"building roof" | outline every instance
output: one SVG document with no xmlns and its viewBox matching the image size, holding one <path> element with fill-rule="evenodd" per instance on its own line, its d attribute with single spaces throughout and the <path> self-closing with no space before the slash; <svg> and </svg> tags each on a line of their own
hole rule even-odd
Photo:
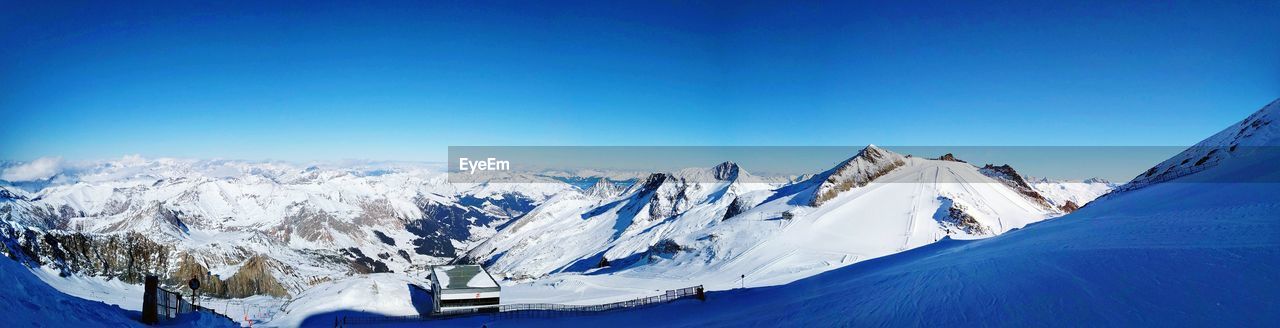
<svg viewBox="0 0 1280 328">
<path fill-rule="evenodd" d="M 441 290 L 480 289 L 492 289 L 496 290 L 500 288 L 498 284 L 483 268 L 478 265 L 444 265 L 432 267 L 435 283 L 439 285 Z"/>
</svg>

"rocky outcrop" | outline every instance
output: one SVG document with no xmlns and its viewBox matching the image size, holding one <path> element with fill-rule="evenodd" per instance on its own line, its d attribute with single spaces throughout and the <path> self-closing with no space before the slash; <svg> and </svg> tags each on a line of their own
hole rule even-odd
<svg viewBox="0 0 1280 328">
<path fill-rule="evenodd" d="M 409 220 L 404 229 L 418 237 L 411 241 L 417 254 L 449 258 L 458 257 L 457 249 L 453 243 L 454 239 L 464 241 L 471 237 L 470 226 L 486 226 L 502 218 L 473 207 L 459 204 L 451 204 L 441 203 L 424 198 L 419 198 L 414 201 L 424 217 Z"/>
<path fill-rule="evenodd" d="M 623 192 L 622 188 L 618 187 L 616 183 L 610 181 L 606 178 L 601 178 L 584 192 L 588 196 L 603 199 L 607 199 L 615 197 L 619 195 Z"/>
<path fill-rule="evenodd" d="M 735 163 L 730 161 L 726 161 L 714 167 L 712 170 L 713 175 L 716 180 L 725 181 L 733 181 L 738 178 L 740 171 L 739 166 Z"/>
<path fill-rule="evenodd" d="M 991 164 L 987 164 L 979 170 L 983 174 L 997 180 L 1016 191 L 1030 200 L 1046 208 L 1054 208 L 1049 201 L 1031 187 L 1024 178 L 1010 166 L 1006 164 L 1000 166 L 996 166 Z"/>
<path fill-rule="evenodd" d="M 208 269 L 208 263 L 200 260 L 188 253 L 182 253 L 177 262 L 176 269 L 163 281 L 167 285 L 177 287 L 181 289 L 188 285 L 189 279 L 198 279 L 201 283 L 200 289 L 201 294 L 219 297 L 226 297 L 227 293 L 225 284 L 221 278 L 210 273 Z"/>
<path fill-rule="evenodd" d="M 166 275 L 169 271 L 169 262 L 173 248 L 157 243 L 138 233 L 131 233 L 96 236 L 75 232 L 48 232 L 26 229 L 16 229 L 5 227 L 3 233 L 4 245 L 3 252 L 7 257 L 26 263 L 31 266 L 48 266 L 59 271 L 64 277 L 76 273 L 118 279 L 127 283 L 141 283 L 146 275 Z"/>
<path fill-rule="evenodd" d="M 952 153 L 948 153 L 939 157 L 938 160 L 965 163 L 968 163 L 964 161 L 957 159 Z"/>
<path fill-rule="evenodd" d="M 170 209 L 164 203 L 156 202 L 152 202 L 145 207 L 131 214 L 130 219 L 126 220 L 118 221 L 108 227 L 103 231 L 107 232 L 140 231 L 159 232 L 175 236 L 177 235 L 186 234 L 189 230 L 183 219 L 183 212 Z"/>
<path fill-rule="evenodd" d="M 225 292 L 224 297 L 239 298 L 257 295 L 269 295 L 279 297 L 288 296 L 288 292 L 284 285 L 276 279 L 273 273 L 281 271 L 288 271 L 287 267 L 275 260 L 264 256 L 258 255 L 250 258 L 243 263 L 235 274 L 224 282 Z"/>
<path fill-rule="evenodd" d="M 1208 170 L 1234 158 L 1254 156 L 1275 156 L 1277 140 L 1280 136 L 1280 125 L 1272 126 L 1273 121 L 1280 120 L 1280 99 L 1277 99 L 1234 125 L 1228 127 L 1188 148 L 1176 155 L 1152 167 L 1104 197 L 1111 197 L 1130 191 L 1196 174 Z M 1272 182 L 1260 177 L 1243 178 L 1242 181 L 1214 181 L 1217 182 Z"/>
<path fill-rule="evenodd" d="M 41 205 L 32 203 L 19 195 L 11 194 L 7 201 L 0 202 L 0 218 L 7 222 L 15 222 L 27 227 L 33 227 L 49 229 L 59 229 L 66 228 L 72 217 L 83 216 L 83 214 L 65 205 L 57 207 L 49 205 Z"/>
<path fill-rule="evenodd" d="M 353 247 L 349 248 L 343 249 L 342 254 L 350 260 L 351 266 L 354 271 L 362 274 L 391 272 L 383 261 L 366 256 L 360 249 Z M 388 259 L 390 256 L 388 255 L 381 258 L 384 260 Z"/>
<path fill-rule="evenodd" d="M 655 255 L 662 254 L 668 255 L 677 253 L 683 249 L 683 247 L 671 239 L 667 238 L 661 240 L 648 248 L 648 252 Z"/>
<path fill-rule="evenodd" d="M 1059 211 L 1066 213 L 1070 213 L 1077 210 L 1081 207 L 1074 202 L 1068 200 L 1058 207 Z"/>
<path fill-rule="evenodd" d="M 650 262 L 658 261 L 663 258 L 670 258 L 677 253 L 682 251 L 686 248 L 669 238 L 664 238 L 648 248 L 644 253 L 644 257 Z"/>
<path fill-rule="evenodd" d="M 632 195 L 623 211 L 635 213 L 648 204 L 648 220 L 670 217 L 680 213 L 690 204 L 686 192 L 687 184 L 681 179 L 666 173 L 654 173 L 634 185 L 628 192 Z"/>
<path fill-rule="evenodd" d="M 23 201 L 28 200 L 23 196 L 17 194 L 17 193 L 9 191 L 9 190 L 0 186 L 0 201 L 15 200 L 21 200 Z"/>
<path fill-rule="evenodd" d="M 726 209 L 725 213 L 720 220 L 727 220 L 749 209 L 750 209 L 750 205 L 741 198 L 735 196 Z"/>
<path fill-rule="evenodd" d="M 905 165 L 905 156 L 881 149 L 873 145 L 868 145 L 855 156 L 843 162 L 836 167 L 822 174 L 823 179 L 821 184 L 815 190 L 810 206 L 819 206 L 843 192 L 854 188 L 861 187 L 901 166 Z"/>
<path fill-rule="evenodd" d="M 310 242 L 328 245 L 332 245 L 334 241 L 334 232 L 338 232 L 362 242 L 359 238 L 364 236 L 360 233 L 356 233 L 360 228 L 353 222 L 343 220 L 329 212 L 321 210 L 305 205 L 298 205 L 293 207 L 291 213 L 277 226 L 270 230 L 278 242 L 288 244 L 293 237 L 298 237 Z"/>
<path fill-rule="evenodd" d="M 966 207 L 945 197 L 939 197 L 943 207 L 935 217 L 942 226 L 942 229 L 948 234 L 953 234 L 960 231 L 973 235 L 987 235 L 993 233 L 990 229 L 982 224 L 975 218 L 966 211 Z"/>
<path fill-rule="evenodd" d="M 193 278 L 201 280 L 201 292 L 211 296 L 236 298 L 257 295 L 288 296 L 288 291 L 275 277 L 276 273 L 286 274 L 293 270 L 275 261 L 260 255 L 251 257 L 244 261 L 235 275 L 229 278 L 212 275 L 208 268 L 210 264 L 186 252 L 177 252 L 174 248 L 158 243 L 139 233 L 96 235 L 77 232 L 18 230 L 6 227 L 3 231 L 3 251 L 6 256 L 32 267 L 45 266 L 59 271 L 61 276 L 80 275 L 102 277 L 139 285 L 148 274 L 161 277 L 164 284 L 176 289 L 186 288 L 187 281 Z"/>
</svg>

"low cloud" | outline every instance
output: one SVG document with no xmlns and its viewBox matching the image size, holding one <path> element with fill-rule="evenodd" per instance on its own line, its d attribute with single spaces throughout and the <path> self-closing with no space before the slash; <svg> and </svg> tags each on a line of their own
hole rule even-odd
<svg viewBox="0 0 1280 328">
<path fill-rule="evenodd" d="M 120 164 L 127 166 L 141 165 L 146 163 L 146 159 L 140 155 L 136 154 L 131 155 L 126 155 L 121 158 Z"/>
<path fill-rule="evenodd" d="M 42 157 L 33 161 L 10 167 L 4 170 L 0 175 L 0 180 L 12 181 L 13 182 L 31 181 L 47 179 L 59 173 L 62 168 L 62 159 L 59 157 Z"/>
</svg>

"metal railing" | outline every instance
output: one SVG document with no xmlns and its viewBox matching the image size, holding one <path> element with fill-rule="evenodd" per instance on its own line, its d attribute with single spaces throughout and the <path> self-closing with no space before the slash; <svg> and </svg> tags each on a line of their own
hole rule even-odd
<svg viewBox="0 0 1280 328">
<path fill-rule="evenodd" d="M 156 297 L 157 299 L 156 306 L 158 317 L 162 319 L 171 319 L 176 318 L 180 314 L 196 312 L 200 312 L 223 317 L 235 323 L 235 320 L 223 314 L 217 312 L 211 309 L 190 303 L 181 293 L 158 287 L 156 287 Z"/>
<path fill-rule="evenodd" d="M 504 318 L 542 317 L 556 317 L 565 315 L 580 314 L 584 312 L 601 312 L 622 309 L 635 308 L 670 302 L 684 298 L 695 297 L 701 294 L 702 285 L 666 291 L 664 294 L 629 300 L 603 304 L 585 305 L 545 304 L 541 303 L 531 304 L 512 304 L 500 306 L 497 316 Z"/>
<path fill-rule="evenodd" d="M 705 293 L 702 285 L 698 286 L 669 290 L 660 295 L 604 304 L 582 305 L 551 304 L 545 303 L 515 304 L 509 304 L 490 307 L 455 310 L 436 314 L 426 315 L 390 316 L 345 316 L 335 319 L 335 328 L 350 325 L 379 324 L 431 320 L 473 315 L 490 315 L 497 318 L 514 318 L 557 317 L 588 314 L 623 309 L 637 308 L 674 301 L 686 298 L 696 298 L 705 300 Z"/>
<path fill-rule="evenodd" d="M 1153 178 L 1137 183 L 1132 183 L 1118 187 L 1115 191 L 1129 191 L 1141 189 L 1149 186 L 1166 182 L 1201 172 L 1217 166 L 1216 161 L 1215 163 L 1189 167 L 1163 173 Z"/>
<path fill-rule="evenodd" d="M 159 317 L 171 319 L 176 318 L 178 314 L 192 312 L 192 305 L 179 293 L 156 287 L 157 311 Z"/>
</svg>

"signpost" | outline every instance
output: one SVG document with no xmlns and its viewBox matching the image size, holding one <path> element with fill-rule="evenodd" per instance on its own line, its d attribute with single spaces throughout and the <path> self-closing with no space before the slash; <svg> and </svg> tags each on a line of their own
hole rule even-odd
<svg viewBox="0 0 1280 328">
<path fill-rule="evenodd" d="M 200 287 L 200 280 L 196 277 L 192 277 L 188 282 L 188 286 L 192 291 L 192 298 L 191 303 L 194 307 L 198 301 L 197 291 Z"/>
</svg>

